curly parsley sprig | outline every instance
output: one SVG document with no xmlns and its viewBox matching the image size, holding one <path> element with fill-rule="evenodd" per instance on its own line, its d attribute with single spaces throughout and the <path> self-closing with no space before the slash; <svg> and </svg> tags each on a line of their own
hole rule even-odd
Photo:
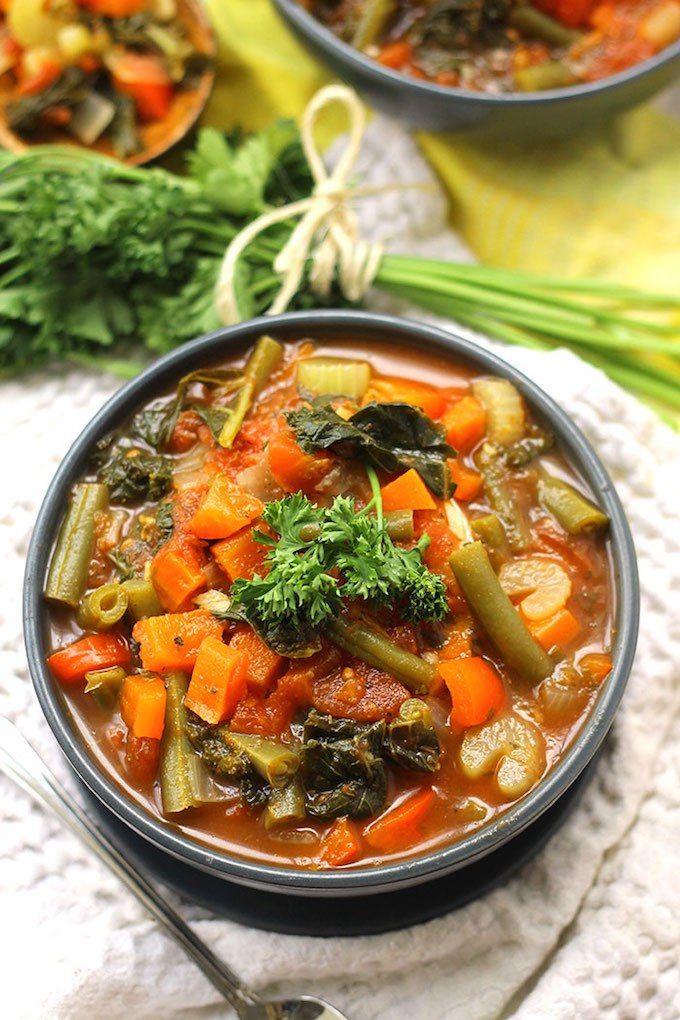
<svg viewBox="0 0 680 1020">
<path fill-rule="evenodd" d="M 320 646 L 319 631 L 325 621 L 339 614 L 343 600 L 362 600 L 399 609 L 405 618 L 414 622 L 441 619 L 448 611 L 445 586 L 441 578 L 427 569 L 421 556 L 430 539 L 424 535 L 412 549 L 403 549 L 392 542 L 384 524 L 379 486 L 374 471 L 368 469 L 374 497 L 366 507 L 358 509 L 352 497 L 337 496 L 329 508 L 317 508 L 300 492 L 266 505 L 263 520 L 279 538 L 260 532 L 255 533 L 257 540 L 269 546 L 267 575 L 237 580 L 232 589 L 233 602 L 270 646 L 284 654 L 296 656 L 308 655 Z M 305 532 L 314 536 L 303 538 Z"/>
</svg>

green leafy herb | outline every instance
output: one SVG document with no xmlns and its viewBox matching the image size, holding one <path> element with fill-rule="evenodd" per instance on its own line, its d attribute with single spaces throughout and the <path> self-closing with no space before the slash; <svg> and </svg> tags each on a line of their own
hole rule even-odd
<svg viewBox="0 0 680 1020">
<path fill-rule="evenodd" d="M 309 453 L 323 449 L 330 449 L 339 456 L 360 456 L 377 468 L 392 473 L 415 468 L 432 491 L 440 498 L 449 498 L 453 490 L 447 459 L 456 453 L 446 441 L 444 430 L 415 407 L 402 403 L 370 403 L 346 420 L 340 417 L 327 401 L 323 401 L 287 413 L 286 417 L 301 447 Z"/>
<path fill-rule="evenodd" d="M 47 88 L 32 94 L 26 95 L 7 104 L 6 111 L 7 122 L 11 130 L 30 133 L 39 126 L 40 119 L 47 110 L 55 106 L 72 106 L 83 99 L 87 91 L 88 76 L 77 67 L 69 67 Z"/>
<path fill-rule="evenodd" d="M 422 552 L 430 539 L 425 535 L 410 551 L 396 546 L 389 537 L 381 513 L 374 515 L 358 509 L 352 497 L 336 497 L 329 509 L 314 507 L 306 497 L 298 493 L 267 505 L 262 517 L 279 538 L 255 532 L 255 538 L 270 547 L 267 557 L 268 575 L 236 580 L 231 591 L 234 607 L 242 610 L 249 622 L 271 647 L 283 654 L 301 657 L 311 654 L 320 647 L 320 629 L 326 620 L 339 614 L 342 599 L 361 599 L 398 607 L 406 618 L 415 621 L 442 618 L 448 611 L 445 585 L 440 577 L 430 572 L 422 562 Z M 301 533 L 312 533 L 315 537 L 303 541 Z"/>
</svg>

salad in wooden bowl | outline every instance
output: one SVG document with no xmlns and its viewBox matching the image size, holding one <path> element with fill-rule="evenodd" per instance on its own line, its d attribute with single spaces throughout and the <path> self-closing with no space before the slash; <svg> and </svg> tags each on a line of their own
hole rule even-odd
<svg viewBox="0 0 680 1020">
<path fill-rule="evenodd" d="M 0 144 L 16 152 L 30 145 L 69 142 L 120 158 L 132 164 L 142 164 L 162 154 L 183 137 L 195 123 L 205 105 L 213 83 L 214 36 L 202 6 L 196 0 L 4 0 L 0 36 Z"/>
</svg>

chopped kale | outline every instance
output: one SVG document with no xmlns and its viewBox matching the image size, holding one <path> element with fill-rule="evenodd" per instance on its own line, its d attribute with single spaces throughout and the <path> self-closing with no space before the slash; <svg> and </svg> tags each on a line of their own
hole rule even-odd
<svg viewBox="0 0 680 1020">
<path fill-rule="evenodd" d="M 109 486 L 110 501 L 125 504 L 134 503 L 143 500 L 155 501 L 162 498 L 170 488 L 172 480 L 172 468 L 171 461 L 160 455 L 156 455 L 132 448 L 118 450 L 111 459 L 99 472 L 99 478 Z"/>
</svg>

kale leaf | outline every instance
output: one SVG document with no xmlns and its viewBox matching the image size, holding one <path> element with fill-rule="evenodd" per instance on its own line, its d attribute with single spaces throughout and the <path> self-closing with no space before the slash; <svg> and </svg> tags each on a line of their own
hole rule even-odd
<svg viewBox="0 0 680 1020">
<path fill-rule="evenodd" d="M 394 763 L 403 767 L 420 771 L 433 772 L 439 769 L 440 745 L 432 721 L 431 713 L 427 704 L 420 699 L 413 698 L 403 702 L 398 716 L 387 727 L 383 743 L 384 754 Z"/>
<path fill-rule="evenodd" d="M 302 777 L 307 799 L 306 808 L 308 813 L 317 818 L 335 818 L 346 815 L 354 818 L 367 817 L 378 813 L 385 804 L 387 793 L 387 777 L 380 750 L 384 732 L 384 723 L 376 723 L 364 726 L 345 719 L 337 720 L 311 709 L 305 722 L 301 761 Z"/>
<path fill-rule="evenodd" d="M 124 504 L 134 503 L 143 500 L 156 501 L 162 498 L 170 488 L 172 480 L 172 464 L 168 458 L 131 448 L 118 450 L 111 459 L 99 472 L 100 480 L 107 484 L 111 501 Z"/>
<path fill-rule="evenodd" d="M 361 456 L 376 468 L 392 473 L 413 468 L 417 471 L 434 494 L 443 499 L 449 498 L 454 490 L 447 459 L 456 453 L 446 440 L 443 428 L 413 406 L 403 403 L 370 403 L 344 421 L 325 400 L 287 413 L 286 418 L 302 448 L 309 453 L 326 448 L 342 457 Z"/>
</svg>

